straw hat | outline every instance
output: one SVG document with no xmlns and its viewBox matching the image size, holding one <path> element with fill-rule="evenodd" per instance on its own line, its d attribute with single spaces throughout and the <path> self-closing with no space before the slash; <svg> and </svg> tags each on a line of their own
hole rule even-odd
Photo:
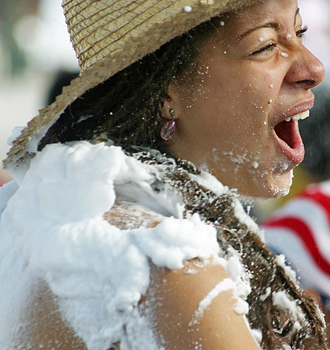
<svg viewBox="0 0 330 350">
<path fill-rule="evenodd" d="M 54 103 L 47 108 L 39 111 L 39 115 L 30 121 L 19 137 L 14 142 L 4 163 L 4 167 L 10 170 L 33 156 L 37 151 L 38 144 L 47 131 L 57 120 L 60 114 L 76 99 L 87 91 L 148 54 L 155 51 L 163 44 L 203 22 L 224 12 L 244 7 L 252 4 L 260 0 L 63 0 L 62 4 L 72 42 L 78 58 L 81 69 L 81 75 L 72 81 L 70 86 L 65 87 Z"/>
</svg>

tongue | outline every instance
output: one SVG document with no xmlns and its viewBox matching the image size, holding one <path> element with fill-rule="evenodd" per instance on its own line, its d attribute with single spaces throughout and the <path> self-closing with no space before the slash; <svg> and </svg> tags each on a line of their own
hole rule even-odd
<svg viewBox="0 0 330 350">
<path fill-rule="evenodd" d="M 286 143 L 289 147 L 293 149 L 294 148 L 296 144 L 297 138 L 295 131 L 295 123 L 292 119 L 288 122 L 284 121 L 276 125 L 274 129 L 278 137 Z"/>
<path fill-rule="evenodd" d="M 299 132 L 298 121 L 291 120 L 288 122 L 284 121 L 278 124 L 274 127 L 274 131 L 277 137 L 279 147 L 289 159 L 297 165 L 303 160 L 304 156 L 304 148 L 302 140 Z"/>
</svg>

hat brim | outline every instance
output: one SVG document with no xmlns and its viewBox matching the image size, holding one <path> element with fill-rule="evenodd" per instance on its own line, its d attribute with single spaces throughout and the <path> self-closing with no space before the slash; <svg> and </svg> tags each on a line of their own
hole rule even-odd
<svg viewBox="0 0 330 350">
<path fill-rule="evenodd" d="M 156 0 L 160 10 L 146 20 L 127 32 L 110 48 L 106 56 L 91 63 L 81 72 L 80 76 L 74 79 L 69 86 L 64 87 L 61 94 L 57 97 L 55 102 L 46 108 L 40 110 L 38 115 L 29 122 L 26 128 L 22 130 L 21 135 L 16 138 L 3 163 L 5 169 L 11 170 L 17 166 L 29 160 L 37 152 L 38 144 L 52 125 L 56 122 L 63 111 L 74 101 L 81 96 L 88 90 L 107 80 L 112 76 L 148 54 L 155 51 L 167 42 L 213 17 L 229 11 L 252 5 L 261 0 Z"/>
</svg>

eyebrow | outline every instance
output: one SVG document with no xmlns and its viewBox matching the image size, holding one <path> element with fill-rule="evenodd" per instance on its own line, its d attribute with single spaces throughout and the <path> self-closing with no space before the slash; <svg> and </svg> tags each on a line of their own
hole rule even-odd
<svg viewBox="0 0 330 350">
<path fill-rule="evenodd" d="M 239 41 L 248 35 L 252 32 L 259 29 L 264 28 L 271 28 L 277 31 L 279 31 L 281 27 L 280 23 L 272 22 L 271 23 L 267 23 L 263 25 L 253 28 L 250 29 L 245 32 L 238 37 L 236 41 Z M 298 7 L 295 14 L 295 19 L 294 24 L 296 24 L 297 15 L 299 14 L 300 10 Z"/>
</svg>

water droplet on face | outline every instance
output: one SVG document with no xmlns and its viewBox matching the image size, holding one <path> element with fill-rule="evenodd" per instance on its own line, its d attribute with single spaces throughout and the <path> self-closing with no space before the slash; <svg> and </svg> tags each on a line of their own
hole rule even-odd
<svg viewBox="0 0 330 350">
<path fill-rule="evenodd" d="M 292 37 L 291 33 L 290 35 L 289 33 L 286 37 L 287 40 L 290 40 Z"/>
<path fill-rule="evenodd" d="M 184 9 L 184 11 L 188 13 L 192 11 L 192 7 L 190 6 L 185 6 Z"/>
<path fill-rule="evenodd" d="M 259 40 L 261 42 L 265 41 L 264 40 L 264 38 L 260 37 Z"/>
<path fill-rule="evenodd" d="M 284 52 L 283 52 L 281 52 L 281 56 L 286 58 L 290 56 L 286 53 Z"/>
<path fill-rule="evenodd" d="M 274 87 L 274 85 L 272 84 L 269 86 L 272 90 Z"/>
<path fill-rule="evenodd" d="M 253 161 L 252 164 L 252 166 L 256 169 L 259 167 L 259 163 L 257 161 Z"/>
<path fill-rule="evenodd" d="M 271 104 L 273 101 L 271 98 L 268 103 Z"/>
</svg>

